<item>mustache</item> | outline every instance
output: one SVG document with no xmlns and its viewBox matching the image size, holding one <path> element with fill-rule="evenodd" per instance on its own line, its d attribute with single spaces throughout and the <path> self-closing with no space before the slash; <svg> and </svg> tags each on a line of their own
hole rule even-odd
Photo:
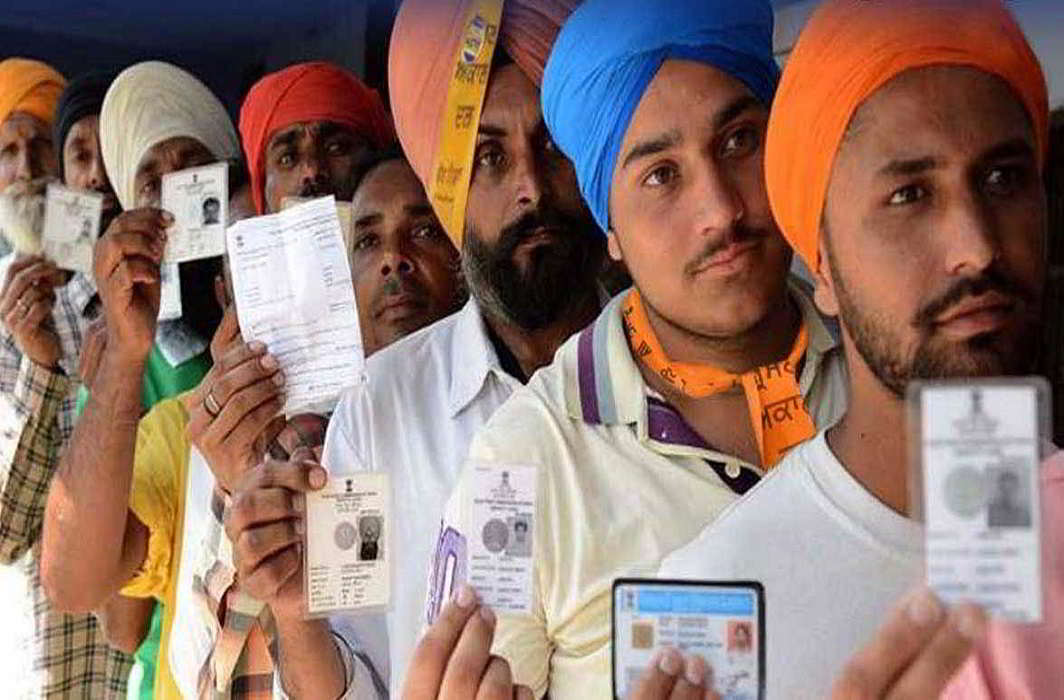
<svg viewBox="0 0 1064 700">
<path fill-rule="evenodd" d="M 1035 302 L 1035 295 L 1020 283 L 997 267 L 991 267 L 981 277 L 965 278 L 952 285 L 948 290 L 924 306 L 915 316 L 914 325 L 925 328 L 933 326 L 937 318 L 954 306 L 969 297 L 977 297 L 994 292 L 1006 297 L 1019 305 L 1032 306 Z"/>
<path fill-rule="evenodd" d="M 316 180 L 310 182 L 304 183 L 299 192 L 298 196 L 302 198 L 316 198 L 337 194 L 337 189 L 331 181 L 325 180 Z"/>
<path fill-rule="evenodd" d="M 377 290 L 374 295 L 372 307 L 377 309 L 391 297 L 398 296 L 405 294 L 418 300 L 424 299 L 427 295 L 423 286 L 416 278 L 408 276 L 401 276 L 396 273 L 392 273 Z"/>
<path fill-rule="evenodd" d="M 570 216 L 564 214 L 553 206 L 541 206 L 537 209 L 527 212 L 502 229 L 497 247 L 499 257 L 509 257 L 517 247 L 533 236 L 541 229 L 569 232 L 571 234 L 584 234 L 582 222 Z"/>
<path fill-rule="evenodd" d="M 685 265 L 684 272 L 686 276 L 694 276 L 707 261 L 731 245 L 744 243 L 763 239 L 768 236 L 768 231 L 752 228 L 739 223 L 734 226 L 722 236 L 707 243 L 703 250 Z"/>
</svg>

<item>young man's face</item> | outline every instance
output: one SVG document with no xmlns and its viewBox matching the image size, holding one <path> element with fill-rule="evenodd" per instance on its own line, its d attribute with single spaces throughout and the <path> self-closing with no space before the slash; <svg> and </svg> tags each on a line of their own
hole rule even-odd
<svg viewBox="0 0 1064 700">
<path fill-rule="evenodd" d="M 48 175 L 54 175 L 58 172 L 50 127 L 36 116 L 23 112 L 14 112 L 0 124 L 0 192 L 17 180 L 29 181 Z"/>
<path fill-rule="evenodd" d="M 774 222 L 768 202 L 763 173 L 763 146 L 769 110 L 740 82 L 716 68 L 693 62 L 666 60 L 641 99 L 622 142 L 611 184 L 609 252 L 624 261 L 647 304 L 675 325 L 704 337 L 731 337 L 754 327 L 782 297 L 792 254 Z"/>
<path fill-rule="evenodd" d="M 1033 131 L 1027 113 L 1002 80 L 972 68 L 936 67 L 907 72 L 887 84 L 859 108 L 836 159 L 827 197 L 821 253 L 828 266 L 822 273 L 816 299 L 826 313 L 838 313 L 858 354 L 883 385 L 900 397 L 910 379 L 1018 374 L 1028 371 L 1035 352 L 1046 263 L 1046 199 L 1038 171 Z"/>
<path fill-rule="evenodd" d="M 531 331 L 554 323 L 571 304 L 581 302 L 594 288 L 594 279 L 604 257 L 601 237 L 580 195 L 574 169 L 550 139 L 540 111 L 539 93 L 534 84 L 513 64 L 493 71 L 478 129 L 471 182 L 466 211 L 463 263 L 470 289 L 491 312 Z"/>
<path fill-rule="evenodd" d="M 416 175 L 403 159 L 384 161 L 368 173 L 356 191 L 353 202 L 352 270 L 365 350 L 368 355 L 400 338 L 457 310 L 464 297 L 459 272 L 459 253 L 439 223 Z"/>
<path fill-rule="evenodd" d="M 350 201 L 353 193 L 355 176 L 358 166 L 370 149 L 368 142 L 347 126 L 327 121 L 317 121 L 289 125 L 271 136 L 266 147 L 265 160 L 265 197 L 267 212 L 280 212 L 282 200 L 287 197 L 318 197 L 334 195 L 337 200 Z"/>
</svg>

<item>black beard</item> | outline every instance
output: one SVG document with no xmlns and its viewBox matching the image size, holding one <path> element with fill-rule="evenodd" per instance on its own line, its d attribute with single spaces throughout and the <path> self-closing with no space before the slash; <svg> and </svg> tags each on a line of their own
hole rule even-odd
<svg viewBox="0 0 1064 700">
<path fill-rule="evenodd" d="M 858 353 L 882 385 L 898 398 L 903 399 L 910 381 L 1001 376 L 1017 376 L 1031 373 L 1037 365 L 1041 324 L 1036 296 L 995 268 L 980 278 L 963 280 L 937 299 L 926 305 L 916 316 L 912 324 L 922 331 L 919 343 L 908 353 L 890 321 L 877 314 L 865 312 L 839 271 L 831 255 L 829 246 L 828 262 L 835 285 L 842 320 Z M 994 332 L 975 336 L 959 344 L 943 340 L 934 334 L 933 319 L 965 298 L 996 290 L 1016 300 L 1018 311 L 1025 319 L 1019 333 Z"/>
<path fill-rule="evenodd" d="M 495 246 L 486 244 L 472 225 L 467 225 L 463 241 L 462 267 L 469 291 L 488 313 L 510 322 L 527 331 L 540 330 L 553 324 L 596 294 L 596 282 L 605 252 L 604 238 L 590 218 L 576 219 L 551 208 L 541 207 L 504 228 Z M 557 230 L 552 241 L 533 250 L 526 269 L 522 270 L 514 260 L 515 250 L 540 228 Z"/>
</svg>

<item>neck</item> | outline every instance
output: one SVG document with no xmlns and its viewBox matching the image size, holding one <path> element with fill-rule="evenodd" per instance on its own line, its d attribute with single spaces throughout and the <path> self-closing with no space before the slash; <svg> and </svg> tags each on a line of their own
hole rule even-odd
<svg viewBox="0 0 1064 700">
<path fill-rule="evenodd" d="M 904 402 L 884 387 L 868 368 L 861 357 L 852 351 L 852 345 L 847 341 L 846 352 L 850 376 L 847 413 L 837 425 L 828 431 L 827 438 L 831 449 L 850 474 L 875 497 L 900 514 L 908 515 L 908 459 Z"/>
<path fill-rule="evenodd" d="M 570 310 L 555 322 L 543 328 L 530 331 L 497 316 L 484 313 L 484 319 L 495 335 L 509 350 L 517 361 L 525 378 L 530 378 L 536 370 L 551 363 L 559 347 L 570 337 L 591 323 L 600 311 L 596 295 L 592 293 L 581 303 L 573 305 Z"/>
<path fill-rule="evenodd" d="M 713 367 L 737 374 L 786 359 L 792 350 L 801 326 L 801 312 L 785 287 L 781 298 L 770 305 L 770 312 L 747 330 L 732 336 L 712 336 L 690 331 L 665 318 L 643 299 L 648 319 L 667 357 L 672 361 Z"/>
</svg>

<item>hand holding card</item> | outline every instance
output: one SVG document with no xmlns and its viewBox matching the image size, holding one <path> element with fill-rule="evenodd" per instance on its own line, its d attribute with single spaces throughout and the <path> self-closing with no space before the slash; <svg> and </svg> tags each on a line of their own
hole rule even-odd
<svg viewBox="0 0 1064 700">
<path fill-rule="evenodd" d="M 972 602 L 983 606 L 990 614 L 1013 622 L 1034 623 L 1042 619 L 1041 539 L 1039 473 L 1041 449 L 1048 432 L 1048 387 L 1042 379 L 925 383 L 911 387 L 909 397 L 912 464 L 910 500 L 925 520 L 927 583 L 946 603 Z"/>
</svg>

